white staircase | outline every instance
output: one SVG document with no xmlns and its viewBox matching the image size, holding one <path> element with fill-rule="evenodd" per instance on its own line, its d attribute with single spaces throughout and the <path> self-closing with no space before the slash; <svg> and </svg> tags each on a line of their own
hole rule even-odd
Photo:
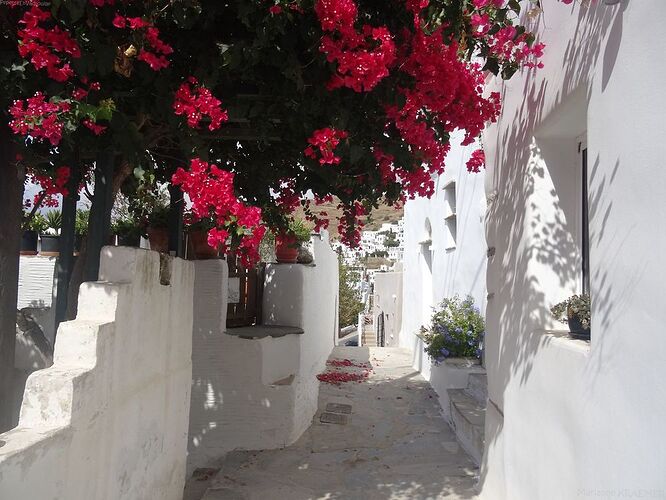
<svg viewBox="0 0 666 500">
<path fill-rule="evenodd" d="M 469 373 L 467 387 L 463 389 L 447 389 L 450 405 L 450 422 L 462 447 L 469 453 L 476 463 L 480 464 L 484 448 L 484 436 L 485 416 L 487 397 L 487 375 L 483 373 Z"/>
</svg>

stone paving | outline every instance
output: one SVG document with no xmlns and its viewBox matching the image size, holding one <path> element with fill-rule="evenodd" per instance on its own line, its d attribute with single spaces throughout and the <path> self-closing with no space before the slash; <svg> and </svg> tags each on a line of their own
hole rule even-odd
<svg viewBox="0 0 666 500">
<path fill-rule="evenodd" d="M 319 399 L 319 408 L 312 425 L 295 444 L 281 450 L 230 453 L 220 464 L 221 468 L 208 484 L 203 500 L 270 500 L 343 499 L 347 500 L 412 499 L 475 499 L 476 467 L 457 442 L 454 434 L 443 418 L 436 394 L 426 381 L 411 366 L 411 354 L 407 350 L 392 348 L 336 347 L 331 357 L 371 363 L 373 370 L 368 380 L 335 386 L 322 383 Z M 191 490 L 187 500 L 195 498 Z M 344 368 L 351 372 L 359 368 Z"/>
</svg>

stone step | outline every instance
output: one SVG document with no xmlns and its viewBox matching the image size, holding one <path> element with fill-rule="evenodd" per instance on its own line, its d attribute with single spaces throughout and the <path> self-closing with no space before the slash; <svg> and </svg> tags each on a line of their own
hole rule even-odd
<svg viewBox="0 0 666 500">
<path fill-rule="evenodd" d="M 485 407 L 488 396 L 487 385 L 487 377 L 486 373 L 470 373 L 468 377 L 467 387 L 465 391 L 484 407 Z"/>
<path fill-rule="evenodd" d="M 480 465 L 483 454 L 484 447 L 485 405 L 480 403 L 463 389 L 448 389 L 447 392 L 450 403 L 450 412 L 451 424 L 461 445 L 470 455 L 475 462 Z"/>
</svg>

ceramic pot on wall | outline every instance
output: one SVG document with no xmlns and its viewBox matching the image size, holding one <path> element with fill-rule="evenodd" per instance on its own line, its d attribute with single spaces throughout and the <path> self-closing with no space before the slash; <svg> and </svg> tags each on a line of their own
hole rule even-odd
<svg viewBox="0 0 666 500">
<path fill-rule="evenodd" d="M 293 244 L 283 243 L 277 243 L 276 246 L 276 256 L 278 263 L 288 263 L 292 264 L 297 262 L 299 251 L 298 246 L 293 246 Z"/>
<path fill-rule="evenodd" d="M 583 328 L 581 321 L 575 316 L 568 316 L 568 324 L 571 337 L 577 339 L 586 340 L 590 340 L 590 328 Z"/>
<path fill-rule="evenodd" d="M 148 227 L 147 232 L 150 245 L 150 249 L 156 251 L 163 253 L 168 253 L 169 249 L 168 232 L 166 228 Z"/>
<path fill-rule="evenodd" d="M 38 232 L 31 230 L 27 230 L 23 232 L 22 236 L 20 254 L 23 255 L 36 255 L 38 252 Z"/>
<path fill-rule="evenodd" d="M 41 234 L 40 237 L 41 243 L 40 250 L 39 254 L 46 256 L 59 256 L 59 242 L 60 236 L 58 235 Z"/>
<path fill-rule="evenodd" d="M 202 260 L 207 259 L 217 258 L 219 253 L 218 250 L 208 245 L 208 233 L 204 230 L 194 230 L 189 232 L 189 238 L 192 244 L 192 248 L 196 259 Z"/>
</svg>

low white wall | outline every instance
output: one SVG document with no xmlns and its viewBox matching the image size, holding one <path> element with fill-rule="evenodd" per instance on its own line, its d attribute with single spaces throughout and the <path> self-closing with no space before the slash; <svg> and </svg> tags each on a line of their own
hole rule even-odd
<svg viewBox="0 0 666 500">
<path fill-rule="evenodd" d="M 196 262 L 196 284 L 193 353 L 193 385 L 188 462 L 188 470 L 211 465 L 230 451 L 236 449 L 270 449 L 283 447 L 295 442 L 308 427 L 317 409 L 319 383 L 315 376 L 324 370 L 325 362 L 333 347 L 337 332 L 338 267 L 337 257 L 326 240 L 315 237 L 313 243 L 314 265 L 288 264 L 267 264 L 263 308 L 263 322 L 267 325 L 297 326 L 305 330 L 303 335 L 289 335 L 279 338 L 245 339 L 225 334 L 227 274 L 218 260 Z"/>
<path fill-rule="evenodd" d="M 51 307 L 55 287 L 54 274 L 57 257 L 35 256 L 21 256 L 19 266 L 18 296 L 17 309 L 29 308 L 31 316 L 38 324 L 48 341 L 53 344 L 55 324 L 55 310 Z"/>
<path fill-rule="evenodd" d="M 32 373 L 27 382 L 18 427 L 0 436 L 0 498 L 11 500 L 37 499 L 88 500 L 181 499 L 184 482 L 191 371 L 191 346 L 193 271 L 191 263 L 176 259 L 167 259 L 171 285 L 160 285 L 160 257 L 156 252 L 120 247 L 103 247 L 99 281 L 81 284 L 77 319 L 60 324 L 53 367 Z"/>
<path fill-rule="evenodd" d="M 424 378 L 429 381 L 438 396 L 438 399 L 442 408 L 442 413 L 447 419 L 450 418 L 450 400 L 447 391 L 449 389 L 463 389 L 467 387 L 469 373 L 483 373 L 486 371 L 479 365 L 474 365 L 470 367 L 462 367 L 458 364 L 450 364 L 445 361 L 436 366 L 425 351 L 425 344 L 420 336 L 416 336 L 416 347 L 413 356 L 414 361 L 413 364 L 414 369 L 419 371 Z"/>
</svg>

